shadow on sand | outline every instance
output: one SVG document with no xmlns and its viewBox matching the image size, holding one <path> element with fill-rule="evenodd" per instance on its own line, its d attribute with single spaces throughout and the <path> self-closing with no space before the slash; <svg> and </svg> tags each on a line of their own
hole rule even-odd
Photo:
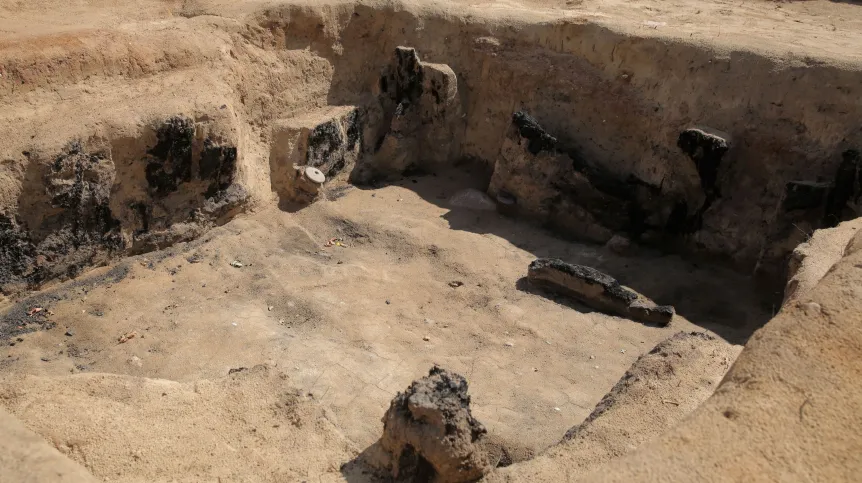
<svg viewBox="0 0 862 483">
<path fill-rule="evenodd" d="M 719 265 L 686 259 L 678 255 L 663 253 L 655 249 L 639 248 L 632 256 L 621 256 L 602 246 L 563 238 L 540 226 L 531 223 L 529 219 L 515 219 L 495 212 L 455 207 L 448 202 L 454 193 L 470 188 L 485 191 L 488 177 L 481 168 L 462 166 L 442 173 L 408 176 L 389 182 L 380 182 L 355 187 L 366 191 L 393 184 L 410 190 L 428 202 L 448 210 L 442 217 L 451 229 L 496 236 L 537 258 L 544 257 L 559 258 L 567 262 L 594 267 L 618 279 L 621 283 L 648 297 L 657 303 L 673 305 L 677 314 L 735 344 L 744 344 L 755 330 L 767 322 L 773 316 L 753 278 Z M 578 311 L 586 313 L 593 310 L 575 301 L 528 285 L 524 278 L 512 281 L 520 291 L 543 297 Z"/>
</svg>

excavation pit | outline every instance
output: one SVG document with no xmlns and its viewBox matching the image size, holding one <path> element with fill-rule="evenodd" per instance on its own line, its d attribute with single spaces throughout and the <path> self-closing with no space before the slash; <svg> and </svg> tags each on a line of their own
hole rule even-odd
<svg viewBox="0 0 862 483">
<path fill-rule="evenodd" d="M 0 48 L 0 128 L 5 140 L 0 155 L 0 406 L 98 478 L 164 480 L 189 478 L 276 481 L 374 481 L 381 418 L 399 393 L 437 364 L 469 380 L 472 414 L 488 431 L 489 480 L 533 478 L 526 467 L 578 450 L 578 467 L 558 469 L 573 478 L 669 430 L 711 396 L 750 337 L 781 309 L 788 261 L 792 259 L 793 298 L 807 293 L 803 259 L 819 249 L 814 232 L 855 218 L 861 197 L 860 60 L 796 34 L 811 56 L 781 54 L 772 37 L 754 46 L 713 39 L 687 40 L 689 25 L 670 32 L 639 17 L 635 28 L 611 5 L 607 23 L 596 23 L 587 7 L 567 6 L 566 15 L 520 8 L 334 2 L 223 5 L 201 0 L 166 10 L 162 6 L 114 7 L 75 26 L 56 15 L 31 34 L 11 28 Z M 616 311 L 530 283 L 530 264 L 537 259 L 553 259 L 609 274 L 626 305 Z M 404 465 L 433 480 L 430 464 L 412 444 L 403 451 Z M 856 26 L 855 15 L 836 15 L 840 25 Z M 137 18 L 121 28 L 103 19 Z M 726 19 L 731 32 L 743 30 L 734 17 Z"/>
</svg>

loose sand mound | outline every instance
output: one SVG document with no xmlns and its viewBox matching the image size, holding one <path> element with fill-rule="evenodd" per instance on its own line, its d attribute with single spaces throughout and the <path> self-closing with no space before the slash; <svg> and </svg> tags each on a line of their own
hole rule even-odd
<svg viewBox="0 0 862 483">
<path fill-rule="evenodd" d="M 502 470 L 485 480 L 489 481 L 551 481 L 572 480 L 655 439 L 678 423 L 713 393 L 739 352 L 739 348 L 728 346 L 716 338 L 703 333 L 678 333 L 658 345 L 647 354 L 640 357 L 602 400 L 584 422 L 572 428 L 560 443 L 534 459 Z"/>
<path fill-rule="evenodd" d="M 4 481 L 28 483 L 34 483 L 50 481 L 55 482 L 70 483 L 74 482 L 89 483 L 97 481 L 87 470 L 71 461 L 49 445 L 45 439 L 26 428 L 22 422 L 9 414 L 4 410 L 0 409 L 0 431 L 4 435 L 0 440 L 0 475 Z"/>
</svg>

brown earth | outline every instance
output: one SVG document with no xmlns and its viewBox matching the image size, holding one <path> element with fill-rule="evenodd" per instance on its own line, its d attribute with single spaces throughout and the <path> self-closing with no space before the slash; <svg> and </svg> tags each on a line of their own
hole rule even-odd
<svg viewBox="0 0 862 483">
<path fill-rule="evenodd" d="M 197 241 L 122 261 L 129 271 L 121 280 L 90 275 L 96 281 L 78 288 L 61 285 L 46 292 L 53 297 L 19 302 L 22 308 L 40 304 L 57 327 L 21 335 L 23 341 L 1 349 L 4 373 L 44 377 L 46 390 L 73 373 L 105 373 L 191 384 L 202 379 L 219 380 L 232 369 L 270 363 L 289 377 L 276 391 L 300 390 L 332 412 L 342 433 L 361 450 L 380 437 L 380 420 L 392 398 L 436 363 L 464 375 L 470 381 L 474 415 L 495 435 L 536 453 L 560 440 L 569 428 L 584 418 L 637 358 L 677 331 L 711 330 L 736 344 L 770 316 L 758 306 L 748 280 L 726 269 L 695 266 L 676 257 L 647 252 L 636 258 L 624 258 L 600 247 L 572 244 L 491 212 L 447 207 L 447 198 L 471 183 L 469 176 L 455 173 L 410 179 L 376 190 L 350 189 L 335 201 L 319 201 L 293 214 L 274 209 L 236 219 Z M 525 290 L 518 282 L 535 256 L 551 254 L 625 274 L 625 283 L 649 293 L 654 300 L 677 300 L 678 314 L 670 326 L 661 328 L 589 311 L 562 298 L 557 301 Z M 20 412 L 3 403 L 28 424 L 50 424 L 58 407 Z M 126 424 L 144 442 L 156 421 L 141 414 Z M 81 432 L 67 435 L 83 443 L 98 434 L 67 416 Z M 2 387 L 25 388 L 32 384 L 11 378 Z M 323 247 L 333 237 L 344 238 L 346 247 Z M 131 331 L 138 335 L 124 344 L 117 340 Z M 111 431 L 97 437 L 103 442 L 113 438 Z M 209 458 L 229 465 L 223 457 L 218 454 Z M 128 379 L 114 378 L 105 383 L 113 385 Z M 114 471 L 95 471 L 102 478 Z M 166 421 L 162 432 L 176 426 Z M 126 447 L 119 440 L 110 447 Z M 723 300 L 737 301 L 729 308 Z"/>
<path fill-rule="evenodd" d="M 4 410 L 0 410 L 0 428 L 3 432 L 4 437 L 0 441 L 0 463 L 2 463 L 2 476 L 5 481 L 34 482 L 46 481 L 69 482 L 92 482 L 99 481 L 81 466 L 74 463 L 48 444 L 45 439 L 29 430 L 18 420 Z"/>
<path fill-rule="evenodd" d="M 570 429 L 562 442 L 530 461 L 503 469 L 487 478 L 488 481 L 539 481 L 548 474 L 558 480 L 573 480 L 654 439 L 676 425 L 713 393 L 739 351 L 738 347 L 728 346 L 721 341 L 706 334 L 681 332 L 664 341 L 636 361 L 584 422 Z"/>
<path fill-rule="evenodd" d="M 844 255 L 849 242 L 853 239 L 861 225 L 862 221 L 858 218 L 829 229 L 819 230 L 813 233 L 810 239 L 796 247 L 792 254 L 788 269 L 788 283 L 785 289 L 784 303 L 803 299 Z"/>
<path fill-rule="evenodd" d="M 382 432 L 380 419 L 396 394 L 437 363 L 469 380 L 473 414 L 489 431 L 490 460 L 502 465 L 488 480 L 645 479 L 855 479 L 857 344 L 855 250 L 862 171 L 862 9 L 843 2 L 539 1 L 517 2 L 245 2 L 188 0 L 128 2 L 0 2 L 0 377 L 0 426 L 23 444 L 0 447 L 1 478 L 17 481 L 30 465 L 74 478 L 85 468 L 98 479 L 120 481 L 374 481 L 365 458 Z M 666 328 L 603 314 L 526 284 L 527 265 L 541 256 L 601 269 L 658 304 L 674 304 L 677 314 Z M 319 167 L 329 179 L 319 191 L 295 164 Z M 683 135 L 709 132 L 717 151 Z M 719 386 L 742 343 L 747 347 Z M 33 432 L 69 458 L 38 443 Z M 782 290 L 789 260 L 791 283 Z"/>
</svg>

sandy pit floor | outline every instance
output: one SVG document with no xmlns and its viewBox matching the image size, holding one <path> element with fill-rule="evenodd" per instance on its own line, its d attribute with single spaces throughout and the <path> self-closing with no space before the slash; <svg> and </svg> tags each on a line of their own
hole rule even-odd
<svg viewBox="0 0 862 483">
<path fill-rule="evenodd" d="M 494 212 L 454 207 L 448 199 L 473 184 L 470 173 L 453 172 L 441 175 L 410 178 L 376 189 L 343 186 L 329 191 L 325 199 L 295 213 L 272 208 L 235 219 L 194 242 L 123 260 L 5 307 L 6 318 L 19 316 L 22 324 L 51 321 L 56 327 L 27 333 L 0 349 L 0 402 L 28 426 L 99 477 L 128 481 L 157 481 L 185 475 L 187 481 L 216 476 L 242 480 L 292 481 L 309 477 L 340 479 L 339 467 L 376 441 L 382 429 L 380 419 L 394 395 L 437 364 L 463 374 L 470 383 L 474 413 L 496 439 L 527 456 L 557 443 L 569 428 L 581 422 L 638 357 L 678 331 L 710 331 L 730 344 L 739 344 L 771 315 L 760 308 L 749 280 L 732 272 L 646 251 L 625 258 L 601 247 L 568 242 Z M 594 312 L 581 305 L 530 289 L 525 280 L 527 265 L 538 256 L 552 256 L 601 268 L 658 302 L 674 304 L 679 314 L 669 327 L 660 328 Z M 26 313 L 35 307 L 44 309 L 30 318 Z M 254 470 L 239 463 L 254 459 Z M 271 369 L 259 375 L 261 363 Z"/>
<path fill-rule="evenodd" d="M 328 198 L 295 213 L 271 209 L 238 218 L 193 242 L 128 259 L 115 266 L 98 269 L 72 282 L 51 287 L 18 305 L 19 312 L 39 305 L 56 328 L 29 333 L 0 350 L 2 385 L 7 394 L 31 390 L 31 402 L 6 403 L 31 427 L 47 426 L 61 414 L 68 427 L 86 427 L 92 436 L 93 423 L 79 410 L 29 407 L 52 394 L 51 382 L 71 373 L 110 373 L 192 384 L 202 379 L 216 380 L 235 370 L 267 363 L 285 377 L 268 379 L 272 392 L 292 391 L 320 404 L 352 448 L 362 450 L 380 437 L 381 417 L 393 396 L 438 363 L 468 378 L 476 416 L 488 427 L 490 433 L 532 452 L 558 442 L 567 429 L 582 421 L 636 359 L 675 332 L 709 330 L 737 345 L 771 314 L 760 309 L 749 282 L 738 274 L 648 252 L 626 259 L 603 248 L 567 242 L 494 212 L 451 207 L 448 198 L 471 184 L 468 173 L 454 173 L 408 179 L 377 189 L 345 187 L 328 192 Z M 583 306 L 531 291 L 523 279 L 528 263 L 538 256 L 553 256 L 606 269 L 626 284 L 662 303 L 675 304 L 679 314 L 669 327 L 658 328 L 590 311 Z M 142 414 L 165 402 L 156 397 L 137 397 L 126 403 Z M 144 434 L 168 422 L 153 416 L 128 423 Z M 155 382 L 133 378 L 119 386 L 144 391 Z M 211 431 L 227 432 L 235 418 L 223 418 Z M 81 394 L 93 395 L 88 382 L 77 379 Z M 78 442 L 78 450 L 86 461 L 87 444 Z M 134 331 L 135 336 L 122 344 L 118 338 Z M 247 396 L 259 400 L 260 387 Z M 334 237 L 344 241 L 325 246 Z"/>
</svg>

